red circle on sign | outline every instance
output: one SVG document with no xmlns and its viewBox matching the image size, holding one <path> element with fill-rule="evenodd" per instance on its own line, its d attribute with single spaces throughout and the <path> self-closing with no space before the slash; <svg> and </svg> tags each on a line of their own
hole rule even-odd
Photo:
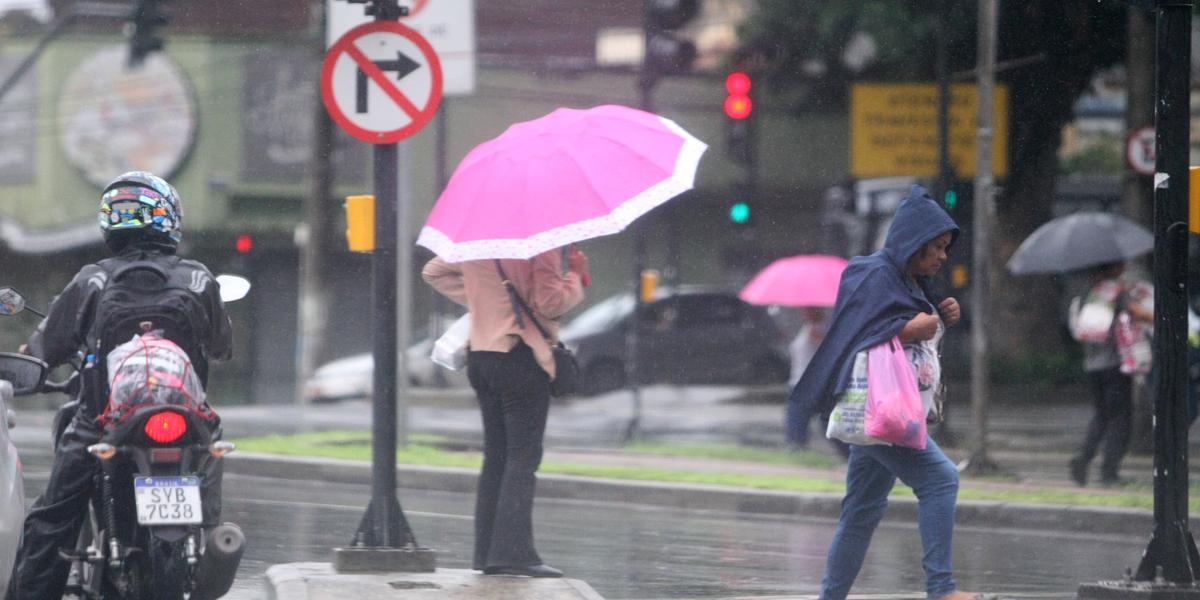
<svg viewBox="0 0 1200 600">
<path fill-rule="evenodd" d="M 1138 128 L 1129 134 L 1126 141 L 1126 151 L 1125 156 L 1128 166 L 1137 173 L 1144 176 L 1154 175 L 1156 168 L 1156 145 L 1155 130 L 1152 125 L 1145 125 Z"/>
<path fill-rule="evenodd" d="M 353 137 L 362 141 L 378 144 L 394 143 L 412 136 L 425 126 L 435 115 L 443 94 L 443 76 L 440 63 L 432 46 L 415 30 L 394 21 L 376 21 L 355 27 L 338 39 L 328 51 L 323 64 L 321 78 L 321 91 L 323 103 L 331 117 L 339 126 Z M 361 51 L 353 44 L 360 38 L 373 33 L 393 33 L 405 38 L 417 46 L 430 68 L 432 81 L 429 97 L 423 107 L 406 99 L 398 88 L 384 89 L 394 100 L 404 101 L 398 103 L 403 111 L 409 114 L 412 122 L 396 130 L 379 131 L 364 128 L 353 122 L 338 105 L 334 93 L 332 80 L 336 63 L 343 54 L 349 54 L 352 60 L 361 65 L 355 55 L 362 55 Z M 405 109 L 406 104 L 411 105 L 414 110 Z M 375 85 L 383 85 L 377 81 Z"/>
<path fill-rule="evenodd" d="M 407 17 L 412 17 L 417 15 L 428 2 L 428 0 L 415 0 L 414 4 L 410 9 Z"/>
</svg>

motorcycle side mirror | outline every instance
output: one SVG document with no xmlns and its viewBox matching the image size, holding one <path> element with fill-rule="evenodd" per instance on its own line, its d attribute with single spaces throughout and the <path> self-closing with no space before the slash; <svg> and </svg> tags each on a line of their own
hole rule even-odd
<svg viewBox="0 0 1200 600">
<path fill-rule="evenodd" d="M 0 287 L 0 316 L 13 316 L 23 311 L 26 307 L 26 302 L 24 296 L 12 287 Z"/>
<path fill-rule="evenodd" d="M 48 372 L 48 364 L 35 357 L 23 354 L 0 352 L 0 380 L 5 380 L 11 383 L 14 396 L 28 395 L 38 392 L 44 382 Z"/>
<path fill-rule="evenodd" d="M 245 278 L 240 276 L 228 274 L 223 274 L 216 277 L 217 282 L 220 286 L 220 295 L 223 302 L 233 302 L 244 298 L 248 293 L 251 287 L 251 283 Z"/>
</svg>

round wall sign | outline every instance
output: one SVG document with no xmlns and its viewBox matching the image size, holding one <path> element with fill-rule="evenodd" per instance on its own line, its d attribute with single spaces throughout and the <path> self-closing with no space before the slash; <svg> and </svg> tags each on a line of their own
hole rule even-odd
<svg viewBox="0 0 1200 600">
<path fill-rule="evenodd" d="M 194 93 L 182 69 L 162 52 L 153 53 L 137 68 L 126 67 L 128 48 L 122 45 L 106 49 L 81 62 L 67 78 L 58 102 L 59 136 L 66 156 L 91 182 L 101 186 L 119 174 L 132 170 L 146 170 L 165 178 L 171 177 L 181 165 L 193 144 L 196 126 L 196 113 Z"/>
</svg>

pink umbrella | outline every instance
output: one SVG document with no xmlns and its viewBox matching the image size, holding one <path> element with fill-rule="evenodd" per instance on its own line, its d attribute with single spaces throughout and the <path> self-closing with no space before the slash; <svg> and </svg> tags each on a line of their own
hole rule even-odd
<svg viewBox="0 0 1200 600">
<path fill-rule="evenodd" d="M 673 122 L 653 114 L 621 106 L 607 105 L 585 110 L 561 108 L 541 118 L 512 125 L 499 136 L 472 149 L 460 163 L 434 207 L 416 241 L 449 262 L 493 258 L 527 258 L 570 243 L 618 232 L 638 217 L 692 187 L 698 162 L 707 146 Z"/>
<path fill-rule="evenodd" d="M 822 255 L 801 255 L 776 260 L 756 275 L 739 294 L 740 299 L 753 304 L 768 305 L 827 307 L 835 304 L 841 274 L 848 262 L 841 257 Z"/>
</svg>

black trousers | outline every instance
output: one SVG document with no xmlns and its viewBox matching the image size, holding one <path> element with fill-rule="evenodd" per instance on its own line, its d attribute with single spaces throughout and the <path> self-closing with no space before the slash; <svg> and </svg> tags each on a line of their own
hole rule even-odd
<svg viewBox="0 0 1200 600">
<path fill-rule="evenodd" d="M 532 528 L 532 513 L 537 471 L 543 455 L 543 441 L 549 406 L 549 377 L 537 362 L 528 346 L 520 344 L 508 353 L 473 351 L 468 354 L 468 378 L 477 395 L 481 411 L 484 436 L 484 458 L 478 484 L 475 512 L 475 538 L 473 568 L 537 565 L 543 563 L 535 549 Z"/>
<path fill-rule="evenodd" d="M 1096 454 L 1103 442 L 1103 459 L 1101 465 L 1101 479 L 1111 481 L 1117 479 L 1120 466 L 1129 446 L 1132 420 L 1132 377 L 1121 372 L 1117 366 L 1109 369 L 1089 372 L 1088 376 L 1095 409 L 1077 458 L 1080 463 L 1087 465 Z"/>
<path fill-rule="evenodd" d="M 60 438 L 46 489 L 29 510 L 24 523 L 22 543 L 17 553 L 7 592 L 7 600 L 56 600 L 62 597 L 69 571 L 69 563 L 58 555 L 59 548 L 75 549 L 93 491 L 93 478 L 98 468 L 97 461 L 86 449 L 100 440 L 101 430 L 87 410 L 79 410 Z M 219 520 L 221 501 L 220 491 L 222 471 L 221 461 L 214 460 L 203 470 L 201 489 L 205 528 L 215 526 Z"/>
</svg>

